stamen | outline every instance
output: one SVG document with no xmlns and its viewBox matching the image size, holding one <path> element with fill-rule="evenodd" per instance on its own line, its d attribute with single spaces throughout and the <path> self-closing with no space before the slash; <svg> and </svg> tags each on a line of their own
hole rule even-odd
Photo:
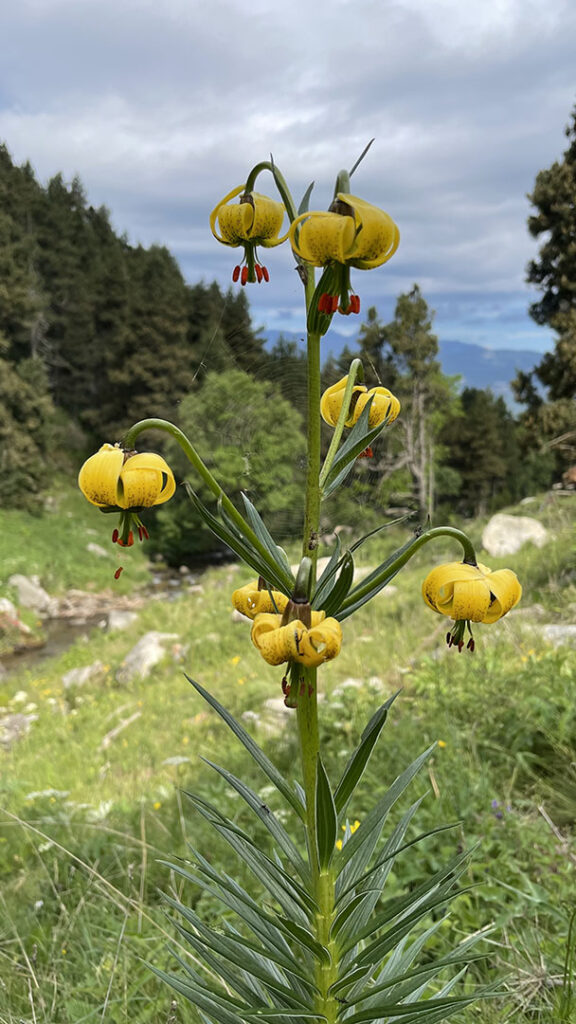
<svg viewBox="0 0 576 1024">
<path fill-rule="evenodd" d="M 112 543 L 118 543 L 119 533 L 118 529 L 114 529 L 113 533 L 112 534 Z"/>
<path fill-rule="evenodd" d="M 115 572 L 114 574 L 114 578 L 117 580 L 119 579 L 121 574 L 123 571 L 123 567 L 119 567 Z"/>
<path fill-rule="evenodd" d="M 261 266 L 262 275 L 265 282 L 268 283 L 270 278 L 269 279 L 269 274 L 268 270 L 265 266 Z"/>
<path fill-rule="evenodd" d="M 242 286 L 245 286 L 248 280 L 248 266 L 243 266 L 241 272 L 241 278 L 240 276 Z"/>
<path fill-rule="evenodd" d="M 254 267 L 258 283 L 261 283 L 263 276 L 263 271 L 260 265 L 256 263 L 255 262 L 255 267 Z"/>
<path fill-rule="evenodd" d="M 236 265 L 238 266 L 235 266 L 232 274 L 232 278 L 233 282 L 237 282 L 239 279 L 241 271 L 241 269 L 240 265 Z"/>
</svg>

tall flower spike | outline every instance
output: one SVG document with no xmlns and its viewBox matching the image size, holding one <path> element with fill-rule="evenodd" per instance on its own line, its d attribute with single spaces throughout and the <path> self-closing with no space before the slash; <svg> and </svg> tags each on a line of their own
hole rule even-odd
<svg viewBox="0 0 576 1024">
<path fill-rule="evenodd" d="M 282 203 L 255 192 L 245 193 L 245 186 L 241 185 L 234 189 L 217 204 L 210 216 L 210 227 L 215 238 L 223 244 L 232 247 L 243 246 L 245 266 L 238 265 L 234 269 L 232 277 L 235 282 L 240 278 L 240 283 L 269 281 L 269 274 L 267 268 L 258 262 L 256 249 L 258 245 L 268 248 L 277 246 L 286 240 L 288 232 L 280 237 L 285 208 Z M 232 205 L 231 201 L 239 196 L 239 203 Z"/>
</svg>

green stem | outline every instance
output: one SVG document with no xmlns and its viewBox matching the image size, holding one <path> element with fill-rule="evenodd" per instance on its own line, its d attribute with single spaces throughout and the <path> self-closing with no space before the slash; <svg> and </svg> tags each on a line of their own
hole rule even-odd
<svg viewBox="0 0 576 1024">
<path fill-rule="evenodd" d="M 363 584 L 353 589 L 340 607 L 339 612 L 343 611 L 368 594 L 387 578 L 391 578 L 406 564 L 421 547 L 430 541 L 445 536 L 455 539 L 461 544 L 464 556 L 463 563 L 477 565 L 475 550 L 470 540 L 465 533 L 455 528 L 449 527 L 437 527 L 430 530 L 415 539 L 410 546 L 399 555 L 397 559 L 386 563 L 380 574 L 374 576 Z"/>
<path fill-rule="evenodd" d="M 342 405 L 329 449 L 324 462 L 319 478 L 320 490 L 322 490 L 327 478 L 338 450 L 346 420 L 348 416 L 353 389 L 357 378 L 363 367 L 360 359 L 354 359 L 350 365 L 347 382 L 343 397 Z"/>
<path fill-rule="evenodd" d="M 262 161 L 256 165 L 249 173 L 245 186 L 245 192 L 249 193 L 253 191 L 258 175 L 263 171 L 267 170 L 272 173 L 277 187 L 287 212 L 291 224 L 296 217 L 297 213 L 293 198 L 284 177 L 275 164 L 270 161 Z"/>
<path fill-rule="evenodd" d="M 325 1017 L 329 1024 L 335 1024 L 339 1014 L 339 1006 L 335 997 L 329 995 L 329 989 L 338 980 L 339 964 L 336 943 L 331 936 L 331 930 L 335 914 L 335 883 L 332 871 L 323 870 L 318 877 L 316 900 L 319 910 L 316 916 L 316 938 L 330 953 L 330 963 L 317 964 L 315 981 L 319 992 L 316 1009 Z"/>
<path fill-rule="evenodd" d="M 204 482 L 221 504 L 223 508 L 241 532 L 255 549 L 268 566 L 273 567 L 275 572 L 285 576 L 285 583 L 288 591 L 292 587 L 293 581 L 272 558 L 269 552 L 243 517 L 233 504 L 201 458 L 185 434 L 177 427 L 169 421 L 157 418 L 150 418 L 138 422 L 130 428 L 124 438 L 123 445 L 128 450 L 134 447 L 137 437 L 143 432 L 150 429 L 156 429 L 167 433 L 176 440 L 191 464 Z"/>
<path fill-rule="evenodd" d="M 297 706 L 297 719 L 303 786 L 306 797 L 306 820 L 307 842 L 310 867 L 315 888 L 319 869 L 316 821 L 316 791 L 317 761 L 319 750 L 318 714 L 317 703 L 317 670 L 312 668 L 308 669 L 298 666 L 296 685 L 298 689 Z"/>
</svg>

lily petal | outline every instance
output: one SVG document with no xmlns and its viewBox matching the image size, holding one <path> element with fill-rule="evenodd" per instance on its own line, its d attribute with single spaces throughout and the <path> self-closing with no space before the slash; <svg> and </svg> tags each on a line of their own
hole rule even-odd
<svg viewBox="0 0 576 1024">
<path fill-rule="evenodd" d="M 165 502 L 171 498 L 175 492 L 176 486 L 171 469 L 162 457 L 155 453 L 140 453 L 128 458 L 124 464 L 120 476 L 120 482 L 122 491 L 120 507 L 127 509 L 141 507 L 151 507 Z"/>
<path fill-rule="evenodd" d="M 522 588 L 515 573 L 508 569 L 502 569 L 491 573 L 487 581 L 491 592 L 491 603 L 487 612 L 482 621 L 486 623 L 492 623 L 498 620 L 508 613 L 519 601 L 522 595 Z"/>
<path fill-rule="evenodd" d="M 357 228 L 353 250 L 349 261 L 351 265 L 361 269 L 369 269 L 379 266 L 388 261 L 397 250 L 400 238 L 398 227 L 392 219 L 386 212 L 358 197 L 339 192 L 337 198 L 351 206 L 354 212 Z"/>
<path fill-rule="evenodd" d="M 245 190 L 245 185 L 243 184 L 234 189 L 223 198 L 212 211 L 210 215 L 210 228 L 215 238 L 222 243 L 231 246 L 237 246 L 240 242 L 232 242 L 218 233 L 216 228 L 220 210 L 233 199 Z"/>
<path fill-rule="evenodd" d="M 347 382 L 349 376 L 345 376 L 325 391 L 321 397 L 320 410 L 322 418 L 331 426 L 335 427 L 338 421 L 342 405 Z M 354 395 L 360 396 L 366 392 L 366 387 L 362 385 L 358 385 L 353 387 L 351 403 L 351 412 L 345 423 L 347 427 L 351 427 L 358 417 L 355 414 Z M 361 400 L 357 397 L 356 402 Z"/>
<path fill-rule="evenodd" d="M 353 217 L 325 211 L 310 211 L 299 216 L 292 223 L 289 233 L 292 247 L 298 256 L 314 266 L 323 266 L 332 261 L 346 263 L 354 244 L 356 233 L 356 225 Z"/>
<path fill-rule="evenodd" d="M 234 591 L 232 595 L 232 602 L 235 609 L 253 620 L 256 615 L 264 613 L 273 614 L 282 613 L 288 602 L 287 596 L 276 590 L 258 589 L 258 582 L 254 581 Z"/>
<path fill-rule="evenodd" d="M 400 401 L 386 388 L 379 386 L 367 391 L 358 398 L 353 415 L 353 422 L 357 421 L 368 401 L 372 398 L 372 404 L 370 410 L 368 423 L 371 430 L 386 420 L 389 424 L 396 419 L 400 411 Z"/>
<path fill-rule="evenodd" d="M 337 656 L 340 652 L 342 641 L 342 632 L 340 624 L 336 619 L 330 617 L 325 619 L 321 624 L 306 631 L 301 638 L 299 651 L 295 660 L 307 667 L 315 667 Z"/>
<path fill-rule="evenodd" d="M 119 480 L 124 460 L 124 453 L 119 447 L 105 443 L 99 450 L 84 463 L 79 472 L 78 483 L 80 489 L 89 502 L 99 507 L 114 506 L 119 506 Z"/>
</svg>

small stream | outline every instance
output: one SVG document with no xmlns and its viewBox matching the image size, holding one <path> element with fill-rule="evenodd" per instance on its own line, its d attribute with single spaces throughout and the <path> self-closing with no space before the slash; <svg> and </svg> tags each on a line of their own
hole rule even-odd
<svg viewBox="0 0 576 1024">
<path fill-rule="evenodd" d="M 101 612 L 97 615 L 80 619 L 70 618 L 50 618 L 43 621 L 43 641 L 30 645 L 24 644 L 16 650 L 6 655 L 0 655 L 0 676 L 11 674 L 24 668 L 31 668 L 63 653 L 81 637 L 86 635 L 106 620 L 106 612 Z M 148 584 L 141 590 L 136 592 L 139 596 L 174 601 L 187 592 L 188 587 L 197 584 L 204 567 L 185 573 L 169 569 L 154 567 Z"/>
</svg>

